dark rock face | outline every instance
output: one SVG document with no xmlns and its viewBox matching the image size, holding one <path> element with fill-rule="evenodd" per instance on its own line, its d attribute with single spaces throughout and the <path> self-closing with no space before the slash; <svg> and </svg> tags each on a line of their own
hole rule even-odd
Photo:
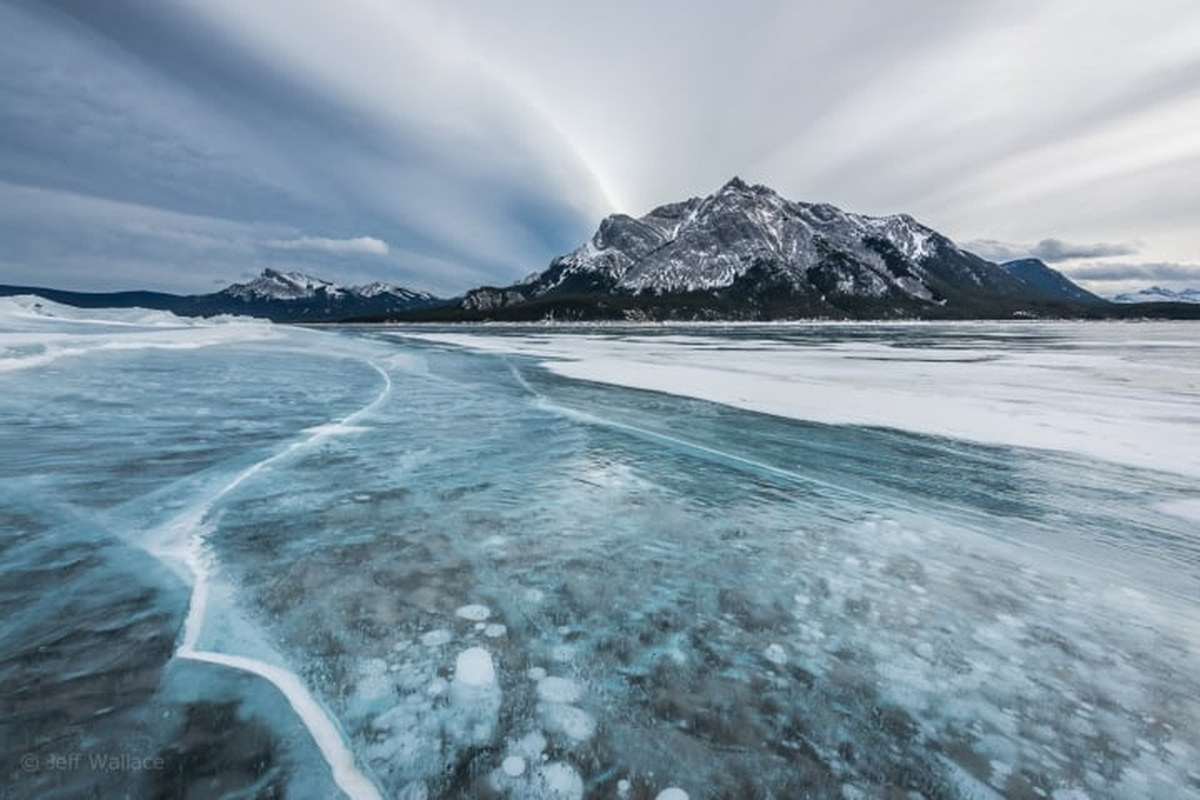
<svg viewBox="0 0 1200 800">
<path fill-rule="evenodd" d="M 604 218 L 593 238 L 572 252 L 554 259 L 545 271 L 508 288 L 485 287 L 468 293 L 459 305 L 462 318 L 513 318 L 772 319 L 794 317 L 869 318 L 1006 316 L 1044 304 L 1083 302 L 1093 297 L 1044 265 L 1042 271 L 1010 270 L 959 249 L 952 241 L 904 214 L 878 218 L 846 212 L 829 204 L 792 202 L 763 186 L 750 186 L 736 177 L 711 195 L 662 206 L 637 219 L 619 214 Z"/>
<path fill-rule="evenodd" d="M 1061 273 L 1051 268 L 1039 259 L 1029 258 L 1002 263 L 1003 268 L 1011 274 L 1025 282 L 1034 291 L 1043 293 L 1049 300 L 1071 300 L 1086 304 L 1101 305 L 1107 302 L 1102 298 L 1085 290 L 1073 283 Z"/>
</svg>

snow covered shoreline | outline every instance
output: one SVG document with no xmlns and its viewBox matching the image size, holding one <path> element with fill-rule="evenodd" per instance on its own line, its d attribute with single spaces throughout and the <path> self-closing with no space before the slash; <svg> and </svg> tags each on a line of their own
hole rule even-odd
<svg viewBox="0 0 1200 800">
<path fill-rule="evenodd" d="M 964 324 L 781 326 L 787 338 L 729 338 L 698 329 L 686 335 L 599 331 L 594 335 L 527 329 L 500 333 L 403 330 L 404 336 L 486 351 L 536 357 L 552 372 L 567 377 L 702 399 L 758 412 L 821 423 L 888 427 L 988 444 L 1057 450 L 1142 468 L 1200 477 L 1200 325 L 1189 323 L 968 323 Z M 806 343 L 800 335 L 806 329 L 827 333 Z M 891 330 L 904 334 L 896 345 L 885 340 Z M 854 337 L 855 331 L 871 331 L 870 337 Z"/>
</svg>

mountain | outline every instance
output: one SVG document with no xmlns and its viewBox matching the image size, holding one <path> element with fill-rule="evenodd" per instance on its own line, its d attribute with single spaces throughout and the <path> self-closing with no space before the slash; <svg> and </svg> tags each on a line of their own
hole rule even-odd
<svg viewBox="0 0 1200 800">
<path fill-rule="evenodd" d="M 1145 303 L 1160 303 L 1164 302 L 1200 304 L 1200 289 L 1188 288 L 1181 291 L 1174 291 L 1157 285 L 1131 293 L 1119 294 L 1111 298 L 1113 302 L 1126 304 Z"/>
<path fill-rule="evenodd" d="M 847 212 L 829 204 L 788 201 L 770 189 L 734 178 L 711 195 L 662 206 L 637 219 L 619 214 L 605 218 L 592 238 L 570 253 L 554 259 L 547 269 L 509 287 L 483 287 L 467 293 L 453 311 L 445 307 L 427 316 L 463 319 L 722 319 L 841 318 L 845 319 L 1010 317 L 1014 315 L 1071 314 L 1084 306 L 1107 305 L 1043 264 L 1005 268 L 958 248 L 951 240 L 906 215 L 875 217 Z"/>
<path fill-rule="evenodd" d="M 1106 301 L 1102 298 L 1080 287 L 1072 282 L 1061 273 L 1051 268 L 1038 258 L 1027 258 L 1001 263 L 1001 267 L 1027 284 L 1033 292 L 1040 293 L 1043 299 L 1050 301 L 1060 301 L 1064 300 L 1095 305 L 1103 305 Z"/>
<path fill-rule="evenodd" d="M 220 313 L 237 313 L 268 318 L 278 321 L 335 321 L 385 317 L 440 305 L 446 302 L 427 293 L 410 290 L 393 284 L 376 282 L 362 286 L 345 287 L 296 272 L 283 272 L 267 269 L 257 278 L 247 283 L 234 284 L 215 294 L 203 296 L 207 305 L 221 309 Z"/>
<path fill-rule="evenodd" d="M 296 272 L 281 272 L 267 268 L 258 278 L 246 283 L 236 283 L 215 293 L 196 295 L 179 295 L 140 291 L 105 293 L 82 293 L 36 287 L 0 286 L 0 295 L 34 294 L 59 303 L 86 308 L 112 307 L 119 308 L 138 307 L 164 310 L 186 316 L 206 316 L 230 314 L 267 318 L 279 322 L 312 322 L 383 318 L 443 305 L 448 302 L 428 294 L 385 283 L 374 283 L 357 287 L 345 287 Z"/>
</svg>

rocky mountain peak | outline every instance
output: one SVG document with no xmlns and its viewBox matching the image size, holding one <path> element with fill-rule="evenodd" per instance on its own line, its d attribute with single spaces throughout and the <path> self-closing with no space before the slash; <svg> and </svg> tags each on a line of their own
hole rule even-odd
<svg viewBox="0 0 1200 800">
<path fill-rule="evenodd" d="M 467 294 L 461 305 L 466 310 L 489 310 L 527 303 L 550 303 L 554 298 L 607 296 L 626 306 L 646 306 L 648 298 L 688 298 L 683 313 L 701 317 L 733 314 L 760 319 L 791 315 L 858 316 L 895 316 L 946 315 L 946 309 L 961 305 L 963 315 L 978 307 L 1015 307 L 1022 295 L 1043 302 L 1059 291 L 1065 301 L 1073 284 L 1061 277 L 1060 284 L 1039 273 L 1036 288 L 1019 275 L 957 248 L 951 240 L 905 214 L 877 217 L 849 212 L 831 204 L 789 201 L 767 186 L 751 185 L 735 176 L 708 196 L 660 206 L 637 218 L 622 214 L 605 217 L 593 237 L 571 253 L 555 258 L 546 270 L 504 290 L 481 289 Z M 684 304 L 684 300 L 653 300 L 659 305 Z M 721 309 L 706 307 L 707 297 Z"/>
</svg>

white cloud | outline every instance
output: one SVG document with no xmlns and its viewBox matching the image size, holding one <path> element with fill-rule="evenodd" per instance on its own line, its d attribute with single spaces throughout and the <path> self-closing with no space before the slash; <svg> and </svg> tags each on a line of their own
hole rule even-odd
<svg viewBox="0 0 1200 800">
<path fill-rule="evenodd" d="M 380 239 L 368 236 L 341 239 L 320 237 L 304 236 L 298 238 L 268 240 L 264 244 L 271 248 L 285 250 L 301 250 L 319 252 L 337 255 L 363 255 L 386 256 L 389 252 L 389 245 Z"/>
</svg>

